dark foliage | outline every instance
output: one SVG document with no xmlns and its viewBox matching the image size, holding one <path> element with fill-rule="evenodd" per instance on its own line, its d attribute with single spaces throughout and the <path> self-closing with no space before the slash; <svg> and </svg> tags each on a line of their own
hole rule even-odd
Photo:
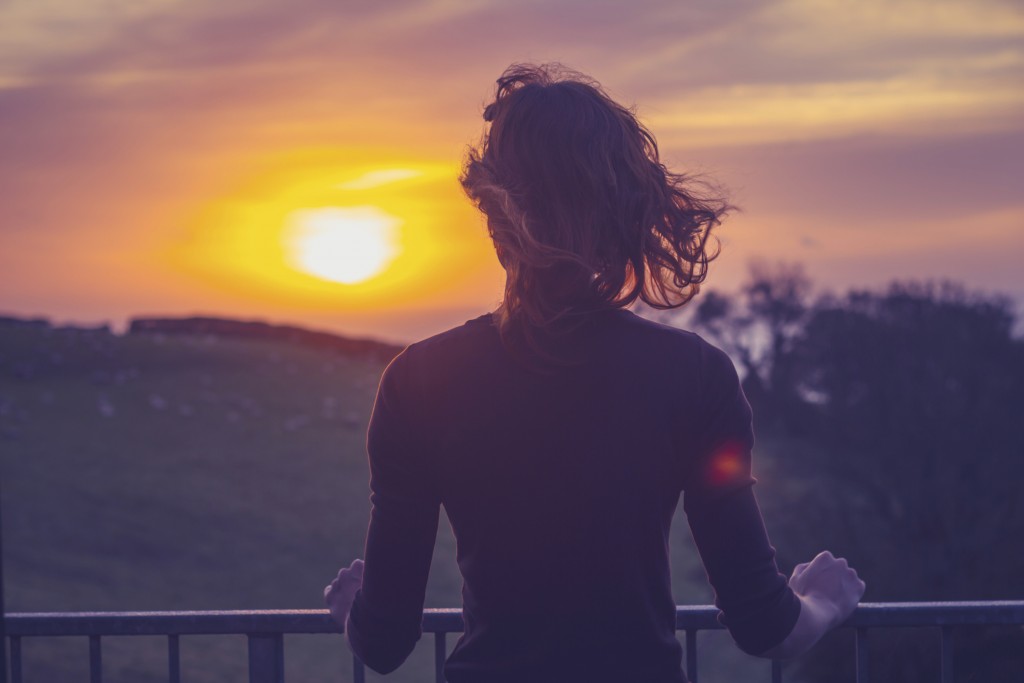
<svg viewBox="0 0 1024 683">
<path fill-rule="evenodd" d="M 730 351 L 746 372 L 745 387 L 754 408 L 759 431 L 793 447 L 780 455 L 779 474 L 787 479 L 785 498 L 765 501 L 780 531 L 774 540 L 791 565 L 827 548 L 847 557 L 868 584 L 868 601 L 1021 599 L 1024 573 L 1024 510 L 1019 495 L 1024 469 L 1024 344 L 1013 336 L 1014 315 L 1011 303 L 1003 297 L 971 293 L 954 284 L 895 284 L 883 292 L 859 291 L 809 302 L 809 282 L 798 268 L 757 266 L 739 296 L 704 295 L 691 324 Z M 969 630 L 959 634 L 957 680 L 1011 681 L 1000 672 L 1024 669 L 1024 639 L 1019 631 Z M 936 681 L 938 652 L 929 643 L 937 637 L 919 630 L 874 639 L 871 681 Z M 834 638 L 802 661 L 807 680 L 852 680 L 852 660 Z"/>
</svg>

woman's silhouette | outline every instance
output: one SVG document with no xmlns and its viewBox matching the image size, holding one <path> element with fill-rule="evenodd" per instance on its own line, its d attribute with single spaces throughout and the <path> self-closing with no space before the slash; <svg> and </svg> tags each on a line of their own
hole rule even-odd
<svg viewBox="0 0 1024 683">
<path fill-rule="evenodd" d="M 796 569 L 789 581 L 779 573 L 753 492 L 750 462 L 753 439 L 751 413 L 730 358 L 694 334 L 646 320 L 623 308 L 638 298 L 659 309 L 682 305 L 694 294 L 715 254 L 710 232 L 727 209 L 688 178 L 665 169 L 652 135 L 589 78 L 558 66 L 513 65 L 498 80 L 496 98 L 483 112 L 489 127 L 479 147 L 469 152 L 461 181 L 483 213 L 508 281 L 498 310 L 409 346 L 390 363 L 382 376 L 368 431 L 372 511 L 363 561 L 345 567 L 324 591 L 334 618 L 345 625 L 350 647 L 370 668 L 385 674 L 402 664 L 419 638 L 426 581 L 442 504 L 457 536 L 466 629 L 444 666 L 449 682 L 621 681 L 663 683 L 685 681 L 674 623 L 668 552 L 669 526 L 680 497 L 724 622 L 740 648 L 753 655 L 795 657 L 850 614 L 865 587 L 845 561 L 824 553 Z"/>
</svg>

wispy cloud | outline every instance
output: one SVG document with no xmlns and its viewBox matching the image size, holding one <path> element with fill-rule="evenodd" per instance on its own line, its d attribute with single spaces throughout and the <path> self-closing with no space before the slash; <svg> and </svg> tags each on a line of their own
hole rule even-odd
<svg viewBox="0 0 1024 683">
<path fill-rule="evenodd" d="M 662 139 L 685 147 L 749 145 L 836 138 L 860 134 L 895 134 L 912 136 L 991 131 L 1019 127 L 1024 110 L 1024 90 L 1010 83 L 992 84 L 974 82 L 968 79 L 953 83 L 923 78 L 902 77 L 893 79 L 791 84 L 736 85 L 703 89 L 679 99 L 655 100 L 645 107 L 650 125 L 661 133 Z"/>
</svg>

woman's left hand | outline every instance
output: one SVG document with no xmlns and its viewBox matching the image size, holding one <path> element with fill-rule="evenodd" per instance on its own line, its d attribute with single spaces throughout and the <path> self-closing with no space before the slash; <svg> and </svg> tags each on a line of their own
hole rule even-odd
<svg viewBox="0 0 1024 683">
<path fill-rule="evenodd" d="M 361 588 L 364 564 L 362 560 L 357 558 L 347 567 L 340 569 L 336 578 L 324 588 L 324 599 L 330 610 L 332 619 L 344 628 L 346 620 L 357 591 Z"/>
</svg>

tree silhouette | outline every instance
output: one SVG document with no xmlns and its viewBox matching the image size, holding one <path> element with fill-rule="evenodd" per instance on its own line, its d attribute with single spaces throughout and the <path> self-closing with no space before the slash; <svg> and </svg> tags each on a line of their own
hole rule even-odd
<svg viewBox="0 0 1024 683">
<path fill-rule="evenodd" d="M 785 263 L 772 264 L 757 260 L 750 265 L 748 278 L 743 284 L 736 298 L 710 290 L 697 299 L 690 325 L 728 352 L 743 370 L 745 391 L 751 403 L 759 407 L 756 417 L 759 429 L 769 428 L 777 421 L 800 413 L 799 402 L 793 391 L 791 360 L 791 347 L 810 310 L 811 282 L 800 265 Z"/>
<path fill-rule="evenodd" d="M 778 474 L 786 483 L 764 502 L 781 533 L 774 533 L 783 561 L 802 561 L 824 547 L 848 557 L 868 583 L 867 599 L 876 601 L 996 599 L 1021 598 L 1024 569 L 1024 510 L 1018 493 L 1024 474 L 1024 342 L 1014 337 L 1013 305 L 1003 297 L 971 293 L 956 284 L 895 284 L 883 292 L 858 291 L 809 303 L 810 283 L 798 267 L 757 265 L 737 297 L 710 292 L 703 294 L 689 324 L 730 352 L 746 374 L 744 385 L 754 409 L 759 436 L 787 447 L 776 455 Z M 1024 646 L 1019 629 L 1014 633 L 995 630 L 965 633 L 958 644 L 958 675 L 997 682 L 1003 670 L 1024 670 Z M 937 653 L 921 632 L 884 638 L 872 646 L 872 681 L 928 681 L 937 679 Z M 848 646 L 834 640 L 802 663 L 807 680 L 852 681 L 850 660 L 835 649 Z"/>
</svg>

